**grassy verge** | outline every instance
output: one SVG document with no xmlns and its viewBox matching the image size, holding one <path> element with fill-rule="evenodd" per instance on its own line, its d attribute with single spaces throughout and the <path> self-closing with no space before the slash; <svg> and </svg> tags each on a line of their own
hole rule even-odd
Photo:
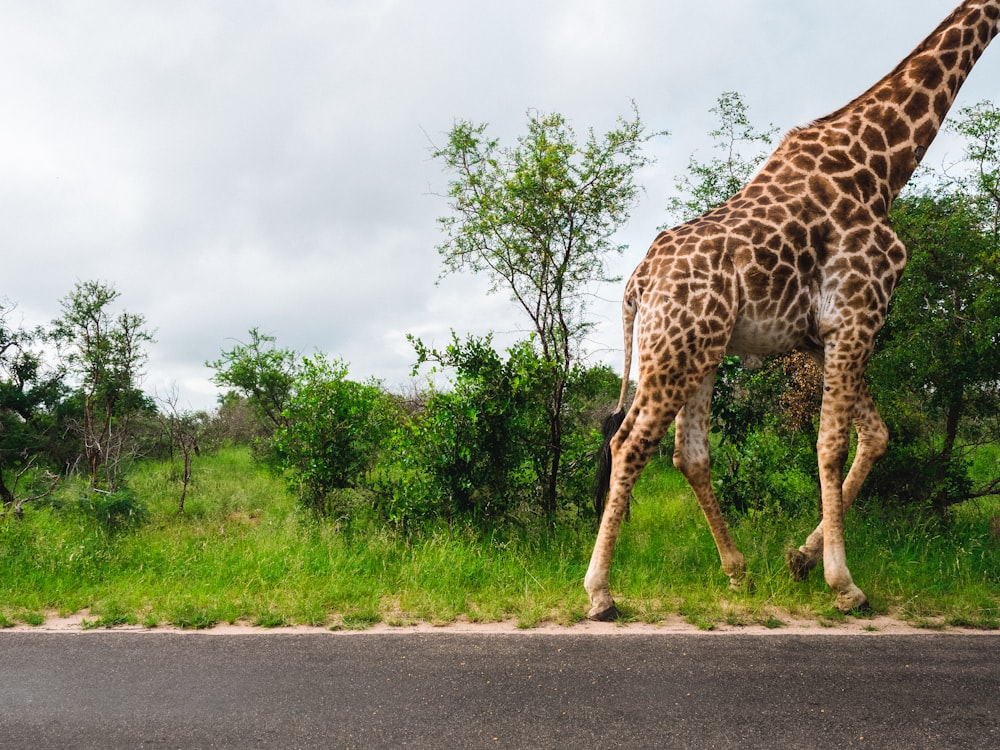
<svg viewBox="0 0 1000 750">
<path fill-rule="evenodd" d="M 191 629 L 239 621 L 270 627 L 303 624 L 359 629 L 380 621 L 390 624 L 515 621 L 524 628 L 547 622 L 570 624 L 582 618 L 588 607 L 582 583 L 594 537 L 589 529 L 480 535 L 433 530 L 405 539 L 384 528 L 343 528 L 311 519 L 288 498 L 280 481 L 255 468 L 244 450 L 228 449 L 198 462 L 184 515 L 177 515 L 176 468 L 166 464 L 146 464 L 132 476 L 131 487 L 150 511 L 145 522 L 134 529 L 108 532 L 64 497 L 62 507 L 30 507 L 22 521 L 0 521 L 0 626 L 23 622 L 39 625 L 49 611 L 68 614 L 87 610 L 89 626 L 173 624 Z M 631 522 L 625 527 L 612 572 L 612 587 L 626 619 L 652 623 L 679 614 L 703 629 L 722 623 L 780 625 L 787 617 L 810 618 L 826 624 L 842 620 L 819 571 L 805 584 L 792 583 L 782 561 L 785 547 L 800 543 L 815 522 L 809 519 L 750 518 L 733 528 L 738 544 L 747 556 L 755 585 L 752 591 L 731 593 L 705 522 L 679 475 L 661 465 L 645 473 L 638 489 Z M 876 613 L 897 615 L 917 625 L 951 624 L 979 628 L 1000 628 L 1000 571 L 995 560 L 999 541 L 991 535 L 990 519 L 1000 514 L 1000 501 L 964 507 L 949 523 L 927 519 L 887 522 L 881 516 L 851 515 L 847 531 L 852 572 L 870 597 Z"/>
</svg>

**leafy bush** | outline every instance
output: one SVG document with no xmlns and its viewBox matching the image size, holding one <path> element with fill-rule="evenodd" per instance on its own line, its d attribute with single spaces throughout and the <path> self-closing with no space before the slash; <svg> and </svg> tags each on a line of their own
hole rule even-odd
<svg viewBox="0 0 1000 750">
<path fill-rule="evenodd" d="M 968 459 L 957 451 L 945 455 L 940 437 L 935 438 L 935 424 L 920 411 L 899 394 L 900 398 L 894 399 L 890 408 L 883 410 L 891 434 L 887 453 L 876 464 L 862 488 L 859 501 L 862 505 L 876 503 L 885 506 L 907 506 L 932 508 L 941 511 L 950 506 L 967 499 L 972 491 L 971 467 Z"/>
<path fill-rule="evenodd" d="M 398 410 L 376 381 L 358 383 L 347 379 L 347 365 L 318 355 L 313 358 L 303 358 L 289 401 L 274 437 L 275 454 L 281 467 L 287 472 L 289 482 L 305 505 L 322 514 L 329 513 L 337 504 L 339 491 L 357 488 L 374 464 L 397 419 Z"/>
<path fill-rule="evenodd" d="M 758 369 L 744 368 L 736 358 L 728 358 L 720 370 L 713 407 L 713 430 L 718 436 L 718 454 L 713 464 L 713 479 L 720 504 L 726 512 L 740 514 L 766 512 L 796 513 L 814 508 L 818 500 L 818 472 L 815 453 L 816 429 L 814 420 L 818 412 L 821 392 L 822 375 L 815 363 L 805 354 L 794 352 L 785 356 L 770 358 Z"/>
<path fill-rule="evenodd" d="M 595 430 L 607 402 L 617 394 L 618 378 L 606 368 L 573 370 L 561 409 L 562 443 L 558 480 L 559 503 L 554 518 L 545 506 L 544 488 L 552 458 L 552 438 L 548 407 L 549 379 L 553 372 L 527 340 L 508 348 L 505 357 L 496 351 L 489 336 L 452 342 L 443 352 L 428 349 L 415 340 L 419 365 L 429 361 L 454 369 L 450 390 L 431 390 L 421 407 L 394 435 L 391 464 L 379 472 L 376 489 L 382 516 L 404 526 L 415 520 L 432 518 L 488 525 L 546 517 L 553 521 L 573 519 L 587 512 L 594 454 L 601 441 Z"/>
<path fill-rule="evenodd" d="M 96 522 L 105 532 L 114 533 L 141 525 L 148 518 L 148 509 L 130 488 L 120 486 L 114 491 L 91 490 L 77 500 L 77 509 Z"/>
<path fill-rule="evenodd" d="M 542 413 L 537 398 L 544 368 L 527 341 L 508 350 L 506 361 L 492 348 L 490 336 L 482 338 L 471 337 L 463 344 L 456 339 L 442 352 L 430 350 L 415 342 L 420 363 L 430 361 L 456 368 L 451 391 L 431 390 L 421 410 L 396 432 L 394 443 L 395 469 L 390 478 L 383 479 L 380 487 L 389 518 L 437 516 L 451 521 L 460 518 L 477 523 L 499 521 L 532 502 L 538 482 L 532 467 L 532 448 L 541 438 Z"/>
<path fill-rule="evenodd" d="M 715 485 L 720 504 L 726 512 L 739 514 L 774 513 L 794 515 L 815 509 L 818 501 L 818 472 L 814 453 L 803 434 L 781 432 L 772 427 L 761 427 L 749 432 L 741 442 L 723 445 L 715 465 Z"/>
<path fill-rule="evenodd" d="M 996 470 L 972 481 L 967 450 L 969 444 L 996 443 L 1000 437 L 995 416 L 1000 408 L 1000 389 L 996 386 L 1000 365 L 1000 297 L 996 292 L 1000 269 L 996 215 L 983 215 L 979 199 L 948 186 L 903 196 L 895 205 L 892 224 L 911 250 L 911 260 L 890 305 L 890 311 L 868 370 L 873 391 L 890 431 L 889 453 L 876 466 L 864 490 L 866 496 L 877 494 L 892 504 L 929 505 L 940 511 L 969 498 L 989 494 L 1000 478 Z M 997 208 L 990 196 L 990 207 Z"/>
</svg>

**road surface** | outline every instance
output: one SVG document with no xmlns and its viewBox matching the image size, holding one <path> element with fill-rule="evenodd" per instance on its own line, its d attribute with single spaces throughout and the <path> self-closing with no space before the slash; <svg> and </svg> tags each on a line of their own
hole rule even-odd
<svg viewBox="0 0 1000 750">
<path fill-rule="evenodd" d="M 906 748 L 1000 748 L 1000 639 L 990 635 L 920 635 L 536 634 L 529 632 L 501 634 L 466 633 L 201 635 L 166 633 L 0 633 L 0 747 L 5 748 L 513 748 Z"/>
</svg>

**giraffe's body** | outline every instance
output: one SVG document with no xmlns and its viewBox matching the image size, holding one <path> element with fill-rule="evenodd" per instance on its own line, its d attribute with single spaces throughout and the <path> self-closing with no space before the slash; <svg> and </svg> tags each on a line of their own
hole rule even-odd
<svg viewBox="0 0 1000 750">
<path fill-rule="evenodd" d="M 887 76 L 847 106 L 788 135 L 756 177 L 729 201 L 703 216 L 659 235 L 628 281 L 624 294 L 625 364 L 622 395 L 610 437 L 609 496 L 585 583 L 591 602 L 590 617 L 605 619 L 616 614 L 607 583 L 611 557 L 631 490 L 656 445 L 676 418 L 675 464 L 687 477 L 707 518 L 720 553 L 723 568 L 735 585 L 745 576 L 745 561 L 731 540 L 710 483 L 708 444 L 709 408 L 716 369 L 725 354 L 764 356 L 798 349 L 811 353 L 823 366 L 824 390 L 817 447 L 824 520 L 800 549 L 788 551 L 788 564 L 798 579 L 823 558 L 826 581 L 838 594 L 837 606 L 846 611 L 867 605 L 865 594 L 852 582 L 844 554 L 843 517 L 875 461 L 884 453 L 888 435 L 864 384 L 863 374 L 892 292 L 907 262 L 907 251 L 888 222 L 889 209 L 939 130 L 968 72 L 998 31 L 1000 0 L 967 0 Z M 638 353 L 637 391 L 630 409 L 624 410 L 634 332 Z M 843 479 L 852 423 L 858 432 L 858 449 L 847 478 Z"/>
</svg>

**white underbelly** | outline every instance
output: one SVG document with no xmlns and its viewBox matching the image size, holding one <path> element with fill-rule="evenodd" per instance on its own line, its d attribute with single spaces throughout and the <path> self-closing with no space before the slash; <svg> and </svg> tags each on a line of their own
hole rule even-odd
<svg viewBox="0 0 1000 750">
<path fill-rule="evenodd" d="M 736 324 L 727 347 L 727 354 L 743 357 L 764 357 L 787 352 L 800 347 L 806 343 L 806 331 L 804 327 L 790 326 L 787 320 L 765 320 L 739 319 Z"/>
</svg>

